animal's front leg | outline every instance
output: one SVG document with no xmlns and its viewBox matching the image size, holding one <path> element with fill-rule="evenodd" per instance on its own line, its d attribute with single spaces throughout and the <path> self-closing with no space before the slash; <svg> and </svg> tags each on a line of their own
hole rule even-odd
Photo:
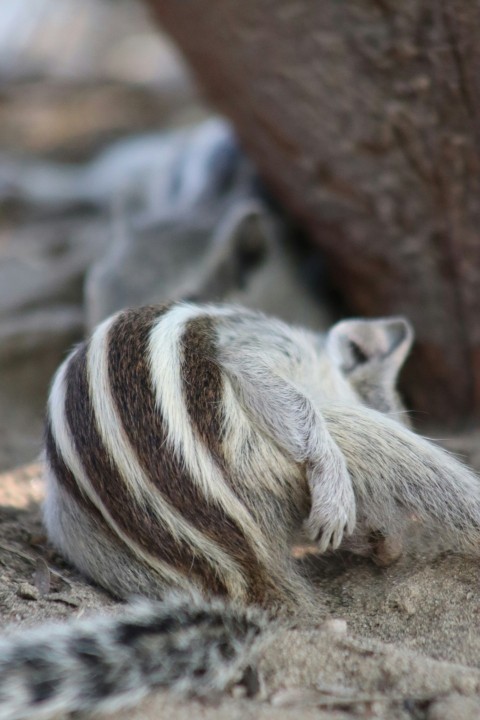
<svg viewBox="0 0 480 720">
<path fill-rule="evenodd" d="M 229 368 L 231 377 L 240 401 L 255 425 L 296 462 L 305 467 L 311 495 L 311 511 L 306 523 L 306 531 L 322 551 L 338 548 L 344 535 L 352 533 L 355 526 L 355 498 L 351 481 L 343 454 L 330 435 L 319 409 L 292 383 L 279 376 L 269 368 L 260 366 L 257 360 L 250 365 L 231 362 Z"/>
<path fill-rule="evenodd" d="M 307 475 L 311 496 L 311 510 L 305 525 L 305 529 L 309 537 L 318 544 L 319 551 L 323 552 L 329 549 L 337 549 L 341 544 L 344 534 L 350 535 L 355 528 L 356 516 L 355 498 L 351 481 L 343 455 L 330 436 L 321 418 L 316 417 L 312 429 L 318 446 L 307 462 Z"/>
</svg>

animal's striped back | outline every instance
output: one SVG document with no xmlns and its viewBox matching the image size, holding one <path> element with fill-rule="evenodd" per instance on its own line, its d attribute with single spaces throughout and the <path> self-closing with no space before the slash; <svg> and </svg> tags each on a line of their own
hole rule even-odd
<svg viewBox="0 0 480 720">
<path fill-rule="evenodd" d="M 181 304 L 124 311 L 103 323 L 88 342 L 76 349 L 56 374 L 49 402 L 46 437 L 47 464 L 65 496 L 91 518 L 103 535 L 121 547 L 126 547 L 167 586 L 189 587 L 193 585 L 204 591 L 250 601 L 262 602 L 275 591 L 269 542 L 238 489 L 238 482 L 223 453 L 224 412 L 223 407 L 225 378 L 217 359 L 215 316 L 194 305 Z"/>
</svg>

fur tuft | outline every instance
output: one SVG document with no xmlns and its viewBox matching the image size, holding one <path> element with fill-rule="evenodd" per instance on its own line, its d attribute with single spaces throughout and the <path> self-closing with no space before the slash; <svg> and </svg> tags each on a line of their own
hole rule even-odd
<svg viewBox="0 0 480 720">
<path fill-rule="evenodd" d="M 223 691 L 239 681 L 252 660 L 267 622 L 266 616 L 252 609 L 244 610 L 221 602 L 171 596 L 163 602 L 139 601 L 116 616 L 97 616 L 90 619 L 61 624 L 46 625 L 27 633 L 17 633 L 0 641 L 0 720 L 39 720 L 61 712 L 86 711 L 114 711 L 137 702 L 152 689 L 166 688 L 183 695 L 206 695 Z"/>
<path fill-rule="evenodd" d="M 357 536 L 361 533 L 401 539 L 412 519 L 418 521 L 427 529 L 434 530 L 441 539 L 441 544 L 452 550 L 479 557 L 480 551 L 480 480 L 473 472 L 448 452 L 377 411 L 360 407 L 330 406 L 324 410 L 325 421 L 335 441 L 343 451 L 356 493 L 358 512 Z"/>
</svg>

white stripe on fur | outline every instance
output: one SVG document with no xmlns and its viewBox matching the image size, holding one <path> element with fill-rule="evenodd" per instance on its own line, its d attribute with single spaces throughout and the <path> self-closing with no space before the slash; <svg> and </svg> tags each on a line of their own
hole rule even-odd
<svg viewBox="0 0 480 720">
<path fill-rule="evenodd" d="M 258 556 L 265 563 L 270 564 L 271 555 L 255 522 L 244 505 L 228 486 L 222 473 L 209 452 L 195 432 L 185 404 L 182 384 L 180 342 L 187 322 L 196 318 L 211 314 L 215 316 L 229 315 L 235 312 L 235 308 L 201 307 L 185 303 L 173 307 L 167 314 L 161 317 L 151 332 L 149 343 L 149 360 L 153 385 L 155 389 L 157 404 L 166 423 L 168 443 L 180 461 L 184 463 L 193 481 L 197 483 L 206 498 L 216 501 L 229 517 L 236 521 L 254 546 Z"/>
<path fill-rule="evenodd" d="M 190 581 L 168 565 L 164 563 L 147 553 L 129 538 L 120 528 L 104 506 L 94 489 L 83 467 L 76 451 L 68 428 L 68 424 L 65 415 L 65 375 L 69 361 L 68 358 L 58 370 L 54 380 L 48 406 L 53 436 L 63 461 L 74 475 L 81 490 L 85 495 L 99 510 L 107 523 L 124 543 L 145 563 L 172 584 L 187 589 L 192 586 Z M 50 526 L 50 531 L 54 537 L 55 529 Z M 72 537 L 72 542 L 76 541 Z"/>
<path fill-rule="evenodd" d="M 161 494 L 148 477 L 140 464 L 124 430 L 113 399 L 108 373 L 108 333 L 116 317 L 101 324 L 92 337 L 88 353 L 88 371 L 90 394 L 100 437 L 110 457 L 114 459 L 118 471 L 128 489 L 140 505 L 154 512 L 159 524 L 163 525 L 173 537 L 188 544 L 193 550 L 206 558 L 225 583 L 232 595 L 237 596 L 246 590 L 246 582 L 240 569 L 233 559 L 214 542 L 190 524 Z"/>
</svg>

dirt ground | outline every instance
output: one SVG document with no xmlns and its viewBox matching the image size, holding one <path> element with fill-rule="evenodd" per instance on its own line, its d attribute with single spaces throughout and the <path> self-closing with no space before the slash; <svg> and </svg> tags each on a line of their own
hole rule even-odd
<svg viewBox="0 0 480 720">
<path fill-rule="evenodd" d="M 259 718 L 263 719 L 316 718 L 374 718 L 448 720 L 480 718 L 480 642 L 479 563 L 444 553 L 433 557 L 432 548 L 417 545 L 415 557 L 409 555 L 390 568 L 380 569 L 367 561 L 344 554 L 321 558 L 309 555 L 305 560 L 318 588 L 319 601 L 328 608 L 324 624 L 314 627 L 278 630 L 266 642 L 256 667 L 260 690 L 254 698 L 243 698 L 240 687 L 227 697 L 202 701 L 177 699 L 167 692 L 152 694 L 137 707 L 114 715 L 121 720 L 152 720 L 159 717 L 222 719 Z M 28 626 L 53 618 L 61 621 L 100 609 L 115 611 L 120 605 L 105 593 L 87 583 L 49 548 L 41 524 L 40 505 L 43 493 L 40 464 L 34 464 L 0 476 L 0 623 Z M 467 442 L 474 451 L 474 437 Z"/>
</svg>

